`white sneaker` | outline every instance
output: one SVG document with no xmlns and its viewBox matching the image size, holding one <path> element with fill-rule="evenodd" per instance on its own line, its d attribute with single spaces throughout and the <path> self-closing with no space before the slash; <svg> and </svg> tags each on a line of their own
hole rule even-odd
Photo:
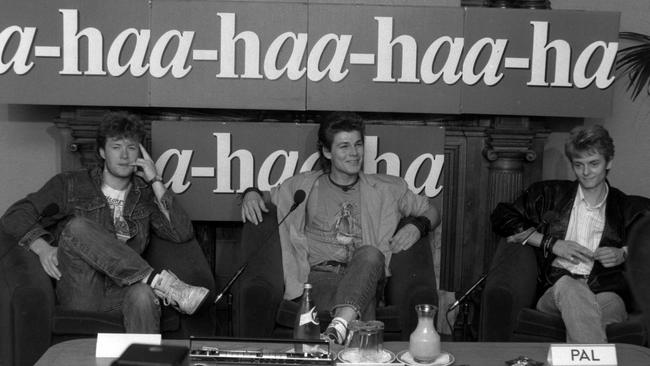
<svg viewBox="0 0 650 366">
<path fill-rule="evenodd" d="M 207 288 L 189 285 L 180 280 L 177 276 L 170 271 L 164 270 L 156 275 L 152 281 L 151 286 L 157 296 L 163 300 L 164 305 L 168 306 L 170 305 L 181 312 L 190 315 L 194 313 L 202 304 L 205 300 L 209 292 Z"/>
</svg>

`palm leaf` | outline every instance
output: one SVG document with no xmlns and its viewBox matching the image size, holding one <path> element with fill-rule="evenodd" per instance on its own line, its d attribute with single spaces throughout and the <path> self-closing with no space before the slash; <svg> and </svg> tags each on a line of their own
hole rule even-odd
<svg viewBox="0 0 650 366">
<path fill-rule="evenodd" d="M 619 37 L 623 39 L 632 40 L 638 44 L 631 46 L 619 50 L 616 67 L 623 75 L 627 75 L 629 79 L 627 88 L 628 92 L 632 88 L 632 99 L 635 100 L 643 89 L 646 89 L 646 93 L 650 94 L 650 36 L 638 33 L 630 32 L 620 32 Z"/>
</svg>

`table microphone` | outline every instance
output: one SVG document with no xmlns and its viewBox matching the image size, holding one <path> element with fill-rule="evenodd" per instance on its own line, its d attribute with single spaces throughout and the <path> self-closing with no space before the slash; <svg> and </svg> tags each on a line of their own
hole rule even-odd
<svg viewBox="0 0 650 366">
<path fill-rule="evenodd" d="M 451 305 L 447 311 L 449 312 L 453 310 L 459 306 L 466 299 L 481 283 L 485 281 L 489 274 L 495 269 L 503 262 L 505 258 L 503 256 L 500 261 L 495 264 L 472 285 L 460 298 Z M 539 232 L 546 232 L 549 226 L 553 221 L 557 220 L 559 216 L 557 212 L 549 210 L 542 215 L 542 219 L 538 226 L 534 229 Z"/>
<path fill-rule="evenodd" d="M 297 190 L 294 194 L 293 203 L 288 212 L 273 229 L 261 243 L 266 243 L 270 237 L 286 219 L 306 198 L 306 194 L 304 190 Z M 231 278 L 228 282 L 224 288 L 216 297 L 214 302 L 215 304 L 222 299 L 224 295 L 228 292 L 234 283 L 238 278 L 243 273 L 247 266 L 249 262 L 255 256 L 251 256 L 237 271 Z M 256 254 L 260 252 L 258 251 Z"/>
<path fill-rule="evenodd" d="M 486 273 L 481 276 L 464 294 L 449 307 L 448 312 L 452 311 L 460 305 L 467 297 L 471 295 L 474 290 L 487 278 L 488 274 Z"/>
</svg>

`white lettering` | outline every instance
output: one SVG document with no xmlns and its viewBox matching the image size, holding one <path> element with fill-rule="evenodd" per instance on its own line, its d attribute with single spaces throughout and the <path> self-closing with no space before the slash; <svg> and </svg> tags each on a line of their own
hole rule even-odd
<svg viewBox="0 0 650 366">
<path fill-rule="evenodd" d="M 150 69 L 150 73 L 153 77 L 158 78 L 164 77 L 171 68 L 172 74 L 175 78 L 181 78 L 187 75 L 191 71 L 191 66 L 185 67 L 185 63 L 191 50 L 191 46 L 194 35 L 194 32 L 181 32 L 174 30 L 165 32 L 158 40 L 152 50 L 150 60 L 151 64 Z M 175 53 L 168 65 L 163 66 L 163 56 L 173 38 L 178 38 L 178 45 Z"/>
<path fill-rule="evenodd" d="M 504 77 L 502 73 L 497 74 L 500 64 L 505 52 L 505 48 L 507 44 L 507 40 L 501 39 L 494 40 L 490 38 L 482 38 L 475 43 L 470 49 L 467 54 L 464 61 L 462 75 L 464 83 L 468 85 L 473 85 L 479 82 L 483 78 L 484 83 L 489 86 L 495 85 Z M 489 59 L 481 71 L 476 74 L 474 70 L 478 59 L 484 47 L 489 45 L 491 50 Z"/>
<path fill-rule="evenodd" d="M 548 43 L 549 26 L 548 22 L 531 21 L 533 28 L 533 45 L 531 69 L 531 80 L 526 84 L 529 86 L 548 86 L 546 79 L 546 66 L 548 53 L 550 49 L 555 49 L 555 72 L 554 81 L 549 85 L 560 87 L 572 87 L 569 81 L 571 58 L 571 48 L 568 42 L 559 39 Z"/>
<path fill-rule="evenodd" d="M 236 151 L 231 154 L 231 133 L 212 133 L 217 139 L 217 188 L 212 192 L 217 193 L 234 193 L 235 191 L 231 186 L 231 182 L 232 160 L 236 158 L 239 159 L 240 173 L 240 187 L 249 187 L 253 186 L 254 168 L 254 161 L 252 153 L 244 148 Z"/>
<path fill-rule="evenodd" d="M 443 187 L 437 185 L 441 175 L 444 162 L 444 155 L 440 154 L 436 154 L 435 157 L 431 154 L 427 153 L 419 156 L 413 161 L 405 173 L 404 178 L 411 190 L 418 194 L 424 190 L 425 196 L 430 197 L 435 197 L 442 191 Z M 431 163 L 431 167 L 428 176 L 420 187 L 415 187 L 415 182 L 419 172 L 421 170 L 422 166 L 428 159 Z"/>
<path fill-rule="evenodd" d="M 607 43 L 603 42 L 593 42 L 582 52 L 578 58 L 574 67 L 573 80 L 576 87 L 581 88 L 587 88 L 595 79 L 597 88 L 604 89 L 610 86 L 614 81 L 614 76 L 609 77 L 616 59 L 616 55 L 618 47 L 618 43 L 614 42 Z M 590 77 L 586 76 L 588 65 L 594 54 L 599 48 L 603 48 L 603 53 L 602 60 L 594 74 Z"/>
<path fill-rule="evenodd" d="M 58 9 L 63 16 L 63 68 L 59 73 L 63 75 L 107 75 L 103 68 L 103 35 L 98 29 L 91 27 L 78 31 L 78 11 L 75 9 Z M 79 42 L 82 37 L 87 38 L 88 52 L 88 70 L 82 73 L 79 69 Z"/>
<path fill-rule="evenodd" d="M 113 76 L 119 76 L 130 70 L 131 76 L 139 77 L 145 74 L 149 68 L 149 64 L 145 62 L 146 53 L 150 38 L 150 30 L 143 30 L 139 31 L 133 28 L 129 28 L 121 32 L 112 43 L 108 52 L 106 64 L 108 72 Z M 135 48 L 129 60 L 124 65 L 120 64 L 120 56 L 126 43 L 132 35 L 135 39 Z"/>
<path fill-rule="evenodd" d="M 10 26 L 2 31 L 0 34 L 0 74 L 4 74 L 8 70 L 13 67 L 14 72 L 18 75 L 23 75 L 30 71 L 34 64 L 33 62 L 28 63 L 27 61 L 34 39 L 36 32 L 36 28 L 30 27 L 26 27 L 23 29 L 17 26 Z M 4 52 L 13 34 L 18 34 L 19 38 L 19 44 L 15 53 L 6 63 L 4 62 L 5 56 Z"/>
<path fill-rule="evenodd" d="M 311 81 L 321 81 L 327 74 L 331 82 L 338 82 L 344 79 L 350 70 L 343 68 L 350 45 L 352 39 L 352 35 L 343 35 L 339 36 L 330 33 L 325 35 L 318 40 L 310 52 L 308 59 L 307 73 L 308 77 Z M 330 41 L 335 42 L 335 51 L 329 63 L 324 69 L 320 69 L 320 62 L 326 48 Z"/>
<path fill-rule="evenodd" d="M 386 166 L 386 174 L 398 176 L 400 175 L 400 159 L 395 153 L 389 152 L 384 153 L 377 157 L 378 151 L 378 140 L 377 136 L 365 136 L 364 143 L 364 173 L 371 174 L 377 173 L 378 169 L 377 168 L 380 161 L 384 161 Z"/>
<path fill-rule="evenodd" d="M 283 150 L 277 150 L 269 155 L 264 161 L 261 166 L 258 175 L 257 183 L 260 190 L 268 190 L 294 175 L 295 170 L 298 162 L 298 152 L 296 151 L 287 152 Z M 284 157 L 285 163 L 280 176 L 275 183 L 270 183 L 270 176 L 274 165 L 280 157 Z"/>
<path fill-rule="evenodd" d="M 177 157 L 178 161 L 175 169 L 169 181 L 164 185 L 169 189 L 171 189 L 174 193 L 179 194 L 185 192 L 190 187 L 191 183 L 185 181 L 189 167 L 193 154 L 193 150 L 183 150 L 180 152 L 176 149 L 169 149 L 160 156 L 156 162 L 156 169 L 162 175 L 173 157 Z"/>
<path fill-rule="evenodd" d="M 377 76 L 372 80 L 378 82 L 394 82 L 395 80 L 392 75 L 393 55 L 393 48 L 396 44 L 400 44 L 402 51 L 402 67 L 401 65 L 402 72 L 398 82 L 403 82 L 416 83 L 420 81 L 416 78 L 417 50 L 417 43 L 413 37 L 406 35 L 402 35 L 393 39 L 393 17 L 374 17 L 377 21 L 378 25 L 377 54 Z"/>
<path fill-rule="evenodd" d="M 278 79 L 286 72 L 289 80 L 298 80 L 306 73 L 306 67 L 300 68 L 307 45 L 308 38 L 306 33 L 297 34 L 289 32 L 285 32 L 274 40 L 269 47 L 265 56 L 264 67 L 265 76 L 270 80 L 274 80 Z M 284 43 L 290 39 L 294 40 L 291 55 L 283 68 L 278 69 L 277 64 L 280 51 Z"/>
<path fill-rule="evenodd" d="M 220 64 L 220 71 L 216 76 L 220 78 L 237 78 L 238 76 L 235 72 L 235 49 L 237 41 L 243 41 L 244 45 L 245 53 L 244 73 L 241 78 L 254 79 L 263 79 L 259 71 L 260 55 L 260 44 L 258 35 L 251 31 L 245 31 L 235 35 L 236 30 L 235 17 L 235 13 L 216 13 L 221 19 L 221 34 L 220 47 L 221 51 Z"/>
<path fill-rule="evenodd" d="M 464 38 L 453 38 L 447 36 L 436 39 L 425 52 L 421 64 L 421 79 L 426 84 L 432 84 L 436 82 L 442 74 L 443 80 L 448 85 L 455 84 L 461 77 L 461 73 L 457 71 L 462 54 L 464 43 Z M 441 47 L 446 43 L 450 46 L 449 54 L 444 65 L 439 72 L 434 72 L 434 66 L 436 58 Z"/>
</svg>

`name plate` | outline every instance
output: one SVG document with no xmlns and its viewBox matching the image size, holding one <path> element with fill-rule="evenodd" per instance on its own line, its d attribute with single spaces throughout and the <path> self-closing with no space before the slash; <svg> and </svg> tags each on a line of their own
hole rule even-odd
<svg viewBox="0 0 650 366">
<path fill-rule="evenodd" d="M 548 354 L 547 361 L 550 366 L 575 366 L 579 365 L 584 366 L 618 366 L 617 362 L 616 349 L 614 344 L 551 344 Z"/>
<path fill-rule="evenodd" d="M 157 334 L 115 333 L 98 333 L 97 337 L 95 358 L 117 358 L 132 344 L 161 345 L 161 334 Z"/>
</svg>

